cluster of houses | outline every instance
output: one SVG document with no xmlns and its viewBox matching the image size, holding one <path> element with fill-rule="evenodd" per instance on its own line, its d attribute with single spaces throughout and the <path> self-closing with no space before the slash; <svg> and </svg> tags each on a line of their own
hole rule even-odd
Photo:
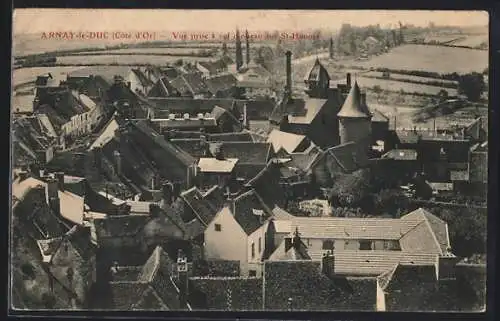
<svg viewBox="0 0 500 321">
<path fill-rule="evenodd" d="M 292 97 L 291 52 L 287 52 L 287 79 L 284 96 L 276 102 L 221 96 L 214 77 L 235 77 L 226 73 L 227 60 L 181 67 L 199 70 L 190 72 L 177 67 L 134 69 L 119 73 L 121 67 L 103 67 L 78 70 L 56 85 L 51 84 L 51 75 L 38 78 L 33 116 L 16 119 L 14 150 L 17 165 L 12 182 L 12 230 L 13 262 L 30 263 L 39 272 L 35 281 L 47 291 L 42 294 L 31 294 L 26 276 L 14 275 L 14 306 L 23 306 L 23 297 L 38 297 L 42 308 L 50 304 L 40 296 L 53 296 L 52 308 L 98 308 L 124 310 L 346 310 L 390 311 L 445 310 L 460 309 L 461 269 L 449 239 L 447 223 L 422 208 L 395 218 L 358 218 L 332 217 L 331 206 L 317 190 L 335 185 L 335 176 L 370 167 L 389 173 L 423 172 L 429 181 L 448 182 L 471 193 L 487 183 L 487 145 L 475 134 L 481 127 L 473 124 L 462 130 L 461 138 L 390 130 L 387 117 L 368 108 L 365 95 L 348 74 L 346 83 L 331 87 L 327 71 L 317 59 L 305 79 L 307 98 Z M 252 120 L 269 120 L 270 132 L 260 134 L 251 129 Z M 290 204 L 299 200 L 299 208 L 293 211 Z"/>
</svg>

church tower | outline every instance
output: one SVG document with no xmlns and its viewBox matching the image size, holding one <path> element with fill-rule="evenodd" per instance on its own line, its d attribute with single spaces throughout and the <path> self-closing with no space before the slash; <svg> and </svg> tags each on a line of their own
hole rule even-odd
<svg viewBox="0 0 500 321">
<path fill-rule="evenodd" d="M 329 86 L 330 78 L 327 71 L 317 58 L 314 64 L 309 72 L 306 76 L 304 80 L 307 87 L 305 91 L 311 98 L 327 99 L 327 93 Z"/>
<path fill-rule="evenodd" d="M 372 116 L 365 102 L 365 95 L 360 93 L 360 89 L 356 81 L 351 88 L 347 97 L 344 102 L 344 103 L 337 115 L 339 122 L 340 143 L 343 144 L 350 142 L 362 143 L 366 145 L 366 150 L 369 150 L 371 143 L 371 120 Z"/>
</svg>

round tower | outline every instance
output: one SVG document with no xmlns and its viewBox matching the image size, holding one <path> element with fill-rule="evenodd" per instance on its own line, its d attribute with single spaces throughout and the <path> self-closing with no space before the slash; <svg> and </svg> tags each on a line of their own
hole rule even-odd
<svg viewBox="0 0 500 321">
<path fill-rule="evenodd" d="M 368 109 L 364 98 L 365 96 L 361 94 L 358 84 L 355 82 L 346 98 L 342 107 L 337 115 L 339 122 L 339 127 L 340 143 L 343 144 L 350 142 L 363 142 L 366 146 L 366 150 L 369 150 L 371 143 L 371 120 L 372 116 Z"/>
</svg>

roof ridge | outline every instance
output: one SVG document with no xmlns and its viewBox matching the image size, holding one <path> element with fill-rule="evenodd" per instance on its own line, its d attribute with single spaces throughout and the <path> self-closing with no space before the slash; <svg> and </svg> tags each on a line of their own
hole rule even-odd
<svg viewBox="0 0 500 321">
<path fill-rule="evenodd" d="M 427 226 L 431 232 L 433 238 L 438 248 L 439 254 L 442 255 L 443 255 L 443 251 L 441 247 L 441 245 L 438 240 L 434 230 L 431 225 L 429 221 L 425 216 L 424 214 L 425 220 L 425 222 Z"/>
</svg>

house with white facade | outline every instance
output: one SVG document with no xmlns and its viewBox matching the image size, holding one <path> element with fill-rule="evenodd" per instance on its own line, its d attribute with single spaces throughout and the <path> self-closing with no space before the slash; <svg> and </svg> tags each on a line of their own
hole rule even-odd
<svg viewBox="0 0 500 321">
<path fill-rule="evenodd" d="M 204 251 L 205 259 L 210 260 L 231 260 L 240 261 L 240 272 L 242 276 L 261 276 L 263 262 L 269 249 L 274 247 L 271 236 L 273 228 L 272 220 L 268 219 L 272 216 L 272 211 L 266 206 L 260 197 L 254 190 L 250 190 L 231 201 L 219 211 L 208 225 L 204 234 Z"/>
</svg>

